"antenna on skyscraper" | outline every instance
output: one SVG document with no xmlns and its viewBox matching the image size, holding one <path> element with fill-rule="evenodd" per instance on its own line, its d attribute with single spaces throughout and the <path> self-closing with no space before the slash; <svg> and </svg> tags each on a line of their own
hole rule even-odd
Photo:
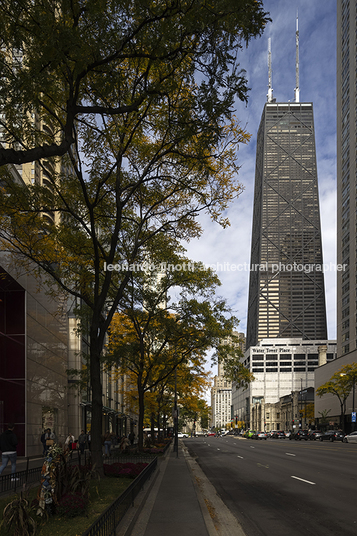
<svg viewBox="0 0 357 536">
<path fill-rule="evenodd" d="M 271 56 L 271 38 L 268 38 L 268 74 L 269 80 L 268 87 L 267 102 L 274 102 L 273 96 L 272 81 L 272 75 Z"/>
<path fill-rule="evenodd" d="M 300 102 L 300 98 L 299 77 L 299 40 L 298 19 L 298 13 L 297 11 L 296 20 L 296 86 L 294 91 L 295 101 L 296 102 Z"/>
</svg>

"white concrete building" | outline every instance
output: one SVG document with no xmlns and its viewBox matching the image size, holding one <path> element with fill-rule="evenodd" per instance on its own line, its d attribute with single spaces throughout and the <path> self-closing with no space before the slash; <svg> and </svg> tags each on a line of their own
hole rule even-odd
<svg viewBox="0 0 357 536">
<path fill-rule="evenodd" d="M 254 375 L 255 379 L 246 389 L 242 388 L 236 389 L 234 384 L 232 390 L 232 407 L 233 417 L 240 421 L 244 421 L 247 429 L 252 421 L 252 408 L 258 404 L 274 404 L 282 397 L 296 391 L 305 389 L 309 387 L 314 387 L 314 372 L 317 367 L 336 359 L 336 341 L 310 341 L 297 338 L 285 339 L 274 338 L 272 339 L 264 339 L 256 346 L 251 346 L 245 353 L 243 360 L 244 364 Z"/>
</svg>

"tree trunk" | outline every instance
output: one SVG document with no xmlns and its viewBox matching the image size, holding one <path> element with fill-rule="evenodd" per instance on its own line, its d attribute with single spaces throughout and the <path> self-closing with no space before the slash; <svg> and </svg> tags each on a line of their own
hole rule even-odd
<svg viewBox="0 0 357 536">
<path fill-rule="evenodd" d="M 138 404 L 139 408 L 138 423 L 138 448 L 141 449 L 143 448 L 143 433 L 144 411 L 144 393 L 141 387 L 140 382 L 140 378 L 139 376 L 137 381 L 138 397 Z"/>
<path fill-rule="evenodd" d="M 160 409 L 157 413 L 157 420 L 158 436 L 158 440 L 161 441 L 162 439 L 161 427 L 160 416 Z"/>
<path fill-rule="evenodd" d="M 150 417 L 151 423 L 151 443 L 154 444 L 155 442 L 155 416 L 154 412 L 151 412 L 151 419 Z"/>
<path fill-rule="evenodd" d="M 91 452 L 92 462 L 101 477 L 104 477 L 102 443 L 102 409 L 103 405 L 102 398 L 102 393 L 101 370 L 100 359 L 102 348 L 100 343 L 100 339 L 98 335 L 98 329 L 93 321 L 90 331 L 90 378 L 92 393 L 92 412 L 91 435 Z"/>
</svg>

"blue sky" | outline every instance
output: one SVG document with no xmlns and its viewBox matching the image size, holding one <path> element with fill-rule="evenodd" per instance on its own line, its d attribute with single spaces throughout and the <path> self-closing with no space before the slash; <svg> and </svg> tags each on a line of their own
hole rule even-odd
<svg viewBox="0 0 357 536">
<path fill-rule="evenodd" d="M 238 178 L 245 190 L 226 212 L 232 225 L 227 229 L 223 229 L 217 224 L 212 223 L 208 217 L 200 217 L 204 231 L 201 237 L 185 245 L 189 258 L 209 264 L 241 264 L 250 262 L 250 250 L 255 172 L 255 157 L 257 132 L 268 89 L 268 38 L 271 38 L 272 60 L 272 85 L 277 102 L 294 101 L 295 73 L 295 31 L 297 10 L 299 16 L 300 56 L 300 102 L 313 102 L 315 129 L 324 263 L 336 263 L 336 0 L 266 0 L 264 4 L 265 11 L 269 12 L 272 19 L 261 38 L 250 42 L 248 48 L 239 53 L 240 66 L 246 70 L 250 89 L 248 106 L 237 101 L 236 114 L 242 123 L 253 136 L 247 146 L 241 146 L 238 156 L 238 163 L 241 167 Z M 240 321 L 239 331 L 246 331 L 249 271 L 233 272 L 219 270 L 218 274 L 222 283 L 218 293 L 226 299 Z M 325 272 L 325 279 L 328 329 L 328 339 L 336 339 L 336 272 Z"/>
</svg>

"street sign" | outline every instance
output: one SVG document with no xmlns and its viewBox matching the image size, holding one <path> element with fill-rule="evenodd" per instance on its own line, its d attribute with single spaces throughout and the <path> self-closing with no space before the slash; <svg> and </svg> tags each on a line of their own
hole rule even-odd
<svg viewBox="0 0 357 536">
<path fill-rule="evenodd" d="M 356 422 L 356 412 L 352 412 L 352 422 Z"/>
</svg>

